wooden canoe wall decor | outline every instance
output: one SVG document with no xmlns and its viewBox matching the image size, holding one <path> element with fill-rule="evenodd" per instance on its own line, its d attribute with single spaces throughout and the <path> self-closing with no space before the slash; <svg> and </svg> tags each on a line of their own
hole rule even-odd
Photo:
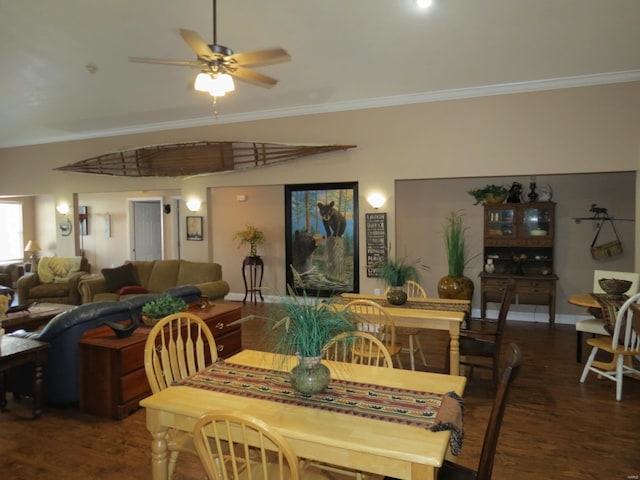
<svg viewBox="0 0 640 480">
<path fill-rule="evenodd" d="M 242 142 L 203 142 L 183 143 L 151 146 L 106 154 L 56 168 L 58 170 L 106 175 L 140 177 L 158 176 L 163 177 L 176 177 L 241 170 L 241 169 L 271 165 L 313 155 L 355 148 L 355 145 L 326 145 L 316 146 Z"/>
</svg>

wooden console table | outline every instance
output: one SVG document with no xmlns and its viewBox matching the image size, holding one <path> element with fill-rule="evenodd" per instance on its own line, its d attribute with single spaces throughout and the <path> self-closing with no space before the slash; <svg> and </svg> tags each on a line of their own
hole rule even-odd
<svg viewBox="0 0 640 480">
<path fill-rule="evenodd" d="M 34 418 L 38 418 L 41 414 L 42 404 L 43 365 L 46 357 L 45 353 L 49 347 L 49 343 L 7 335 L 0 336 L 0 409 L 4 411 L 6 409 L 5 372 L 17 366 L 30 363 L 34 363 L 33 413 Z"/>
<path fill-rule="evenodd" d="M 264 263 L 260 256 L 247 256 L 243 261 L 242 268 L 242 272 L 245 289 L 245 295 L 243 301 L 245 303 L 248 295 L 251 302 L 257 302 L 257 294 L 259 294 L 261 301 L 264 301 L 261 291 L 261 287 L 263 278 Z M 247 272 L 248 270 L 249 283 L 247 283 Z"/>
<path fill-rule="evenodd" d="M 119 339 L 109 327 L 102 327 L 88 331 L 79 342 L 80 366 L 80 410 L 86 413 L 114 419 L 122 419 L 139 407 L 139 401 L 151 394 L 144 367 L 144 350 L 147 337 L 152 327 L 141 325 L 129 338 Z M 217 303 L 204 309 L 192 307 L 189 311 L 201 317 L 208 325 L 214 336 L 219 356 L 224 358 L 241 351 L 241 334 L 240 325 L 228 325 L 241 318 L 241 306 L 231 304 Z"/>
</svg>

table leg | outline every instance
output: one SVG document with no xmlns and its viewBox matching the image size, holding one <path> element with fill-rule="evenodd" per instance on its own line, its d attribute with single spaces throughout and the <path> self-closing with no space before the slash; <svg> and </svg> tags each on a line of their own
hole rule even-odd
<svg viewBox="0 0 640 480">
<path fill-rule="evenodd" d="M 0 371 L 0 411 L 6 411 L 6 407 L 7 403 L 6 398 L 5 377 L 5 374 L 3 370 L 1 373 Z"/>
<path fill-rule="evenodd" d="M 450 335 L 450 375 L 459 375 L 459 371 L 460 353 L 459 349 L 460 323 L 451 321 L 449 331 Z"/>
<path fill-rule="evenodd" d="M 152 470 L 152 480 L 167 480 L 168 476 L 168 454 L 166 438 L 167 430 L 165 429 L 159 429 L 161 430 L 151 432 L 152 438 L 151 444 Z"/>
<path fill-rule="evenodd" d="M 35 362 L 34 381 L 33 413 L 33 418 L 39 418 L 42 412 L 42 403 L 43 381 L 43 359 L 41 355 L 38 355 Z"/>
<path fill-rule="evenodd" d="M 412 464 L 411 475 L 411 479 L 422 480 L 436 480 L 436 470 L 434 467 L 420 464 Z"/>
</svg>

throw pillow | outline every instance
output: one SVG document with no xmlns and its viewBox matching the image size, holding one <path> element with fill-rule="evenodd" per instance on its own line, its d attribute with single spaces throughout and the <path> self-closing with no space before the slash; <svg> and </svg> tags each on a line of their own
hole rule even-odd
<svg viewBox="0 0 640 480">
<path fill-rule="evenodd" d="M 145 288 L 141 286 L 137 285 L 128 285 L 130 286 L 125 286 L 116 291 L 119 295 L 136 294 L 146 294 L 150 292 Z"/>
<path fill-rule="evenodd" d="M 41 283 L 65 283 L 69 281 L 70 276 L 74 273 L 79 271 L 81 263 L 82 257 L 78 256 L 73 257 L 42 257 L 38 263 L 38 275 Z"/>
<path fill-rule="evenodd" d="M 107 269 L 102 269 L 101 272 L 105 280 L 107 291 L 112 292 L 116 292 L 123 287 L 136 285 L 140 285 L 136 276 L 134 268 L 132 264 L 128 263 L 118 267 Z"/>
</svg>

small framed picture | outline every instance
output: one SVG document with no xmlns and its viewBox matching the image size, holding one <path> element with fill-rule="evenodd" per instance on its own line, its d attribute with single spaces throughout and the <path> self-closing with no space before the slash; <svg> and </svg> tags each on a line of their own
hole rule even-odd
<svg viewBox="0 0 640 480">
<path fill-rule="evenodd" d="M 186 239 L 192 241 L 203 241 L 203 217 L 199 216 L 186 216 L 186 229 L 187 235 Z"/>
</svg>

